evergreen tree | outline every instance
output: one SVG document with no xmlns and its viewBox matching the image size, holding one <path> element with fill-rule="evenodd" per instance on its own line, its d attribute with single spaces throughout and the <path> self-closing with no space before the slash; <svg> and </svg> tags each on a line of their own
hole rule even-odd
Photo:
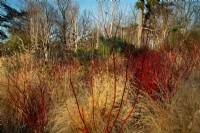
<svg viewBox="0 0 200 133">
<path fill-rule="evenodd" d="M 19 32 L 21 26 L 19 26 L 19 23 L 22 23 L 20 22 L 18 22 L 17 19 L 20 19 L 26 15 L 26 11 L 19 11 L 12 7 L 5 3 L 7 2 L 2 0 L 0 2 L 0 29 L 1 27 L 0 32 L 0 38 L 2 39 L 6 39 L 8 37 L 4 29 L 8 30 L 8 32 L 10 32 L 14 30 L 14 31 L 18 31 Z"/>
</svg>

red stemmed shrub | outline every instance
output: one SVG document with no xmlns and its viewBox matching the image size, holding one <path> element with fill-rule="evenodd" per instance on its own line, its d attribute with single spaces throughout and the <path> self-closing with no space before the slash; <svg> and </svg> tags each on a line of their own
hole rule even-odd
<svg viewBox="0 0 200 133">
<path fill-rule="evenodd" d="M 166 50 L 165 49 L 160 51 L 151 50 L 147 48 L 144 48 L 143 52 L 136 54 L 138 55 L 132 56 L 130 58 L 131 66 L 129 70 L 132 82 L 132 85 L 136 87 L 142 86 L 141 89 L 149 94 L 153 99 L 164 100 L 170 96 L 173 93 L 181 79 L 187 79 L 195 63 L 195 59 L 194 56 L 185 56 L 186 52 L 181 49 L 175 50 L 177 49 L 171 48 L 170 48 Z M 140 80 L 140 78 L 142 74 L 142 78 Z"/>
<path fill-rule="evenodd" d="M 50 102 L 51 100 L 49 94 L 49 89 L 45 82 L 39 82 L 41 83 L 31 81 L 25 77 L 22 77 L 22 79 L 18 79 L 23 75 L 7 75 L 7 82 L 6 87 L 9 100 L 16 112 L 18 112 L 18 117 L 16 117 L 16 119 L 19 123 L 23 124 L 22 127 L 26 128 L 30 128 L 35 131 L 38 132 L 42 132 L 44 129 L 48 122 L 48 118 L 47 114 L 50 108 Z"/>
<path fill-rule="evenodd" d="M 50 110 L 51 98 L 51 88 L 48 84 L 47 79 L 51 77 L 47 76 L 46 77 L 44 70 L 45 66 L 43 66 L 39 63 L 33 63 L 32 60 L 31 61 L 29 57 L 25 57 L 21 58 L 17 58 L 17 61 L 10 60 L 7 61 L 7 64 L 10 65 L 9 69 L 5 70 L 5 71 L 4 75 L 2 75 L 4 79 L 0 81 L 0 86 L 3 91 L 4 95 L 4 100 L 9 101 L 4 104 L 8 104 L 11 110 L 15 111 L 16 116 L 15 114 L 13 117 L 13 123 L 18 123 L 19 127 L 19 132 L 23 131 L 28 132 L 43 132 L 49 120 L 47 115 L 49 110 Z"/>
</svg>

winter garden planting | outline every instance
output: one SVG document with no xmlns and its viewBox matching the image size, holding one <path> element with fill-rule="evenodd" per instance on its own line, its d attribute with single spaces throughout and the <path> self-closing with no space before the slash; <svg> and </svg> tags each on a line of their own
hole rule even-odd
<svg viewBox="0 0 200 133">
<path fill-rule="evenodd" d="M 133 3 L 129 1 L 92 0 L 88 3 L 95 6 L 91 1 L 96 1 L 96 7 L 94 13 L 90 10 L 82 10 L 87 4 L 89 0 L 82 1 L 60 0 L 20 0 L 20 6 L 16 7 L 17 0 L 12 0 L 12 5 L 10 0 L 0 0 L 0 7 L 0 117 L 0 132 L 5 133 L 200 133 L 200 30 L 199 3 L 195 1 L 170 1 L 148 0 L 139 0 Z M 123 4 L 132 5 L 131 8 Z"/>
<path fill-rule="evenodd" d="M 146 48 L 142 51 L 134 55 L 128 49 L 123 56 L 115 53 L 105 59 L 91 57 L 89 65 L 82 64 L 75 58 L 70 58 L 64 61 L 56 62 L 43 65 L 42 61 L 34 59 L 31 55 L 14 56 L 2 59 L 1 73 L 2 75 L 0 84 L 1 86 L 1 102 L 2 106 L 1 110 L 3 131 L 10 130 L 17 132 L 111 132 L 143 132 L 148 131 L 155 132 L 156 130 L 164 132 L 173 131 L 173 132 L 184 131 L 199 131 L 199 104 L 198 100 L 200 95 L 198 85 L 194 87 L 192 83 L 194 79 L 199 80 L 199 50 L 199 46 L 195 45 L 192 52 L 182 48 L 176 48 L 164 49 L 157 51 Z M 181 112 L 177 112 L 179 108 Z"/>
</svg>

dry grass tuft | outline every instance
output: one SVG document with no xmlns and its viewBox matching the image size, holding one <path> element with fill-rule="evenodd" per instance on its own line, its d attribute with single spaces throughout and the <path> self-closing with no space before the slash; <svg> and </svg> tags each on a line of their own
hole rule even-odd
<svg viewBox="0 0 200 133">
<path fill-rule="evenodd" d="M 190 79 L 180 87 L 173 97 L 172 97 L 170 102 L 165 104 L 166 108 L 164 108 L 158 103 L 152 100 L 147 96 L 143 97 L 143 99 L 139 101 L 138 106 L 142 107 L 141 108 L 139 123 L 141 124 L 141 127 L 140 132 L 159 133 L 199 133 L 200 129 L 200 88 L 199 83 L 193 83 L 194 79 Z"/>
<path fill-rule="evenodd" d="M 81 109 L 83 109 L 85 123 L 88 126 L 89 132 L 93 132 L 98 131 L 96 132 L 103 133 L 104 131 L 104 127 L 106 126 L 109 112 L 113 101 L 114 81 L 113 75 L 109 74 L 102 74 L 100 75 L 95 75 L 93 78 L 93 96 L 91 92 L 92 87 L 88 88 L 80 88 L 78 89 L 83 91 L 81 93 L 80 91 L 77 95 L 79 103 Z M 50 116 L 51 116 L 49 126 L 50 132 L 55 132 L 59 133 L 66 132 L 80 132 L 80 128 L 83 128 L 84 125 L 83 125 L 79 115 L 76 103 L 72 95 L 71 97 L 67 99 L 63 105 L 59 106 L 57 106 L 51 111 Z M 111 119 L 113 119 L 117 112 L 119 108 L 119 103 L 120 103 L 123 90 L 125 81 L 125 79 L 121 77 L 119 77 L 117 81 L 116 102 L 113 113 L 112 112 Z M 114 126 L 113 131 L 117 131 L 117 129 L 120 123 L 128 113 L 130 111 L 131 107 L 131 103 L 128 99 L 126 103 L 126 104 L 123 108 L 120 114 L 117 124 Z M 94 100 L 94 111 L 93 108 L 93 98 Z M 75 81 L 74 84 L 76 83 Z M 95 122 L 95 127 L 94 125 Z"/>
<path fill-rule="evenodd" d="M 25 123 L 19 123 L 19 119 L 22 119 L 15 109 L 15 108 L 11 102 L 7 92 L 8 90 L 8 86 L 6 86 L 7 82 L 8 82 L 7 77 L 10 73 L 10 76 L 16 74 L 16 70 L 17 65 L 21 64 L 21 66 L 24 65 L 20 63 L 30 64 L 31 58 L 33 58 L 29 55 L 24 55 L 19 57 L 13 56 L 9 58 L 1 58 L 0 61 L 0 94 L 0 105 L 1 121 L 1 125 L 2 129 L 1 130 L 2 132 L 11 133 L 16 132 L 14 133 L 23 132 L 32 132 L 25 129 L 23 129 L 22 125 Z M 27 73 L 27 78 L 29 79 L 35 76 L 35 71 L 29 71 L 28 75 Z M 19 84 L 23 85 L 23 81 L 22 77 L 18 77 L 17 80 Z M 14 94 L 16 90 L 14 89 L 16 88 L 9 87 L 9 88 L 13 93 Z M 18 97 L 18 99 L 19 101 L 21 97 Z M 19 61 L 21 62 L 18 62 Z"/>
</svg>

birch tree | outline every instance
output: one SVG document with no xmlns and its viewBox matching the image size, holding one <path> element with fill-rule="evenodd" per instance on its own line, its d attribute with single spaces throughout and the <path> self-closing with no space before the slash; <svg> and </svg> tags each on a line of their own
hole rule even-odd
<svg viewBox="0 0 200 133">
<path fill-rule="evenodd" d="M 174 2 L 174 6 L 175 6 L 174 10 L 173 25 L 173 31 L 175 31 L 175 33 L 180 35 L 181 36 L 182 36 L 180 40 L 179 38 L 179 43 L 183 44 L 188 38 L 192 32 L 192 31 L 196 30 L 198 26 L 200 10 L 199 6 L 200 2 L 198 1 L 176 1 L 178 2 Z"/>
<path fill-rule="evenodd" d="M 73 47 L 75 52 L 77 51 L 78 47 L 78 4 L 76 3 L 72 8 L 71 12 L 71 16 L 70 31 L 71 31 L 70 34 L 70 48 Z"/>
<path fill-rule="evenodd" d="M 116 36 L 117 30 L 118 30 L 118 26 L 120 25 L 122 17 L 122 13 L 121 15 L 119 8 L 120 2 L 120 0 L 113 1 L 113 0 L 109 1 L 111 0 L 102 1 L 100 0 L 96 0 L 98 1 L 99 15 L 98 22 L 101 27 L 99 30 L 102 31 L 103 35 L 107 37 L 108 38 L 110 38 Z"/>
<path fill-rule="evenodd" d="M 91 12 L 87 11 L 89 10 L 84 10 L 81 15 L 79 19 L 78 26 L 78 36 L 79 40 L 78 38 L 79 43 L 81 46 L 85 46 L 87 47 L 93 45 L 90 43 L 96 43 L 93 40 L 94 36 L 93 35 L 95 29 L 95 31 L 97 30 L 95 26 L 94 28 L 93 25 L 91 16 Z"/>
<path fill-rule="evenodd" d="M 142 38 L 143 24 L 143 18 L 144 14 L 143 16 L 144 12 L 144 0 L 140 0 L 137 4 L 136 2 L 136 5 L 139 9 L 139 18 L 138 31 L 137 44 L 137 48 L 140 48 L 142 44 Z"/>
<path fill-rule="evenodd" d="M 56 12 L 53 6 L 52 6 L 45 1 L 39 2 L 41 1 L 29 1 L 28 4 L 29 22 L 30 34 L 30 38 L 32 46 L 33 46 L 34 52 L 36 55 L 40 53 L 41 50 L 44 57 L 45 61 L 48 61 L 49 51 L 50 51 L 51 35 L 53 31 L 53 26 L 55 22 L 54 16 L 56 16 Z"/>
<path fill-rule="evenodd" d="M 149 42 L 149 32 L 152 34 L 150 34 L 152 39 L 153 40 L 162 44 L 164 44 L 167 36 L 168 36 L 167 34 L 169 31 L 169 24 L 168 24 L 171 12 L 172 12 L 171 7 L 172 6 L 171 2 L 156 0 L 146 0 L 148 1 L 143 0 L 139 0 L 136 4 L 136 6 L 140 11 L 138 26 L 138 37 L 137 42 L 138 40 L 137 47 L 140 48 L 142 44 L 142 38 L 147 40 L 147 45 Z M 146 36 L 144 36 L 144 32 L 143 34 L 144 29 L 147 32 Z"/>
<path fill-rule="evenodd" d="M 61 40 L 62 45 L 66 45 L 65 46 L 68 44 L 69 36 L 68 38 L 69 34 L 68 36 L 69 31 L 70 15 L 71 1 L 69 0 L 58 0 L 56 1 L 57 3 L 59 15 L 57 22 L 58 29 L 60 30 L 59 33 L 58 37 L 59 35 Z"/>
<path fill-rule="evenodd" d="M 79 14 L 78 4 L 69 0 L 57 0 L 58 12 L 57 26 L 59 31 L 58 36 L 59 36 L 63 47 L 62 49 L 63 53 L 67 48 L 70 49 L 74 48 L 76 52 L 78 45 L 77 41 L 78 37 L 78 33 L 77 35 L 78 27 L 78 12 Z"/>
</svg>

